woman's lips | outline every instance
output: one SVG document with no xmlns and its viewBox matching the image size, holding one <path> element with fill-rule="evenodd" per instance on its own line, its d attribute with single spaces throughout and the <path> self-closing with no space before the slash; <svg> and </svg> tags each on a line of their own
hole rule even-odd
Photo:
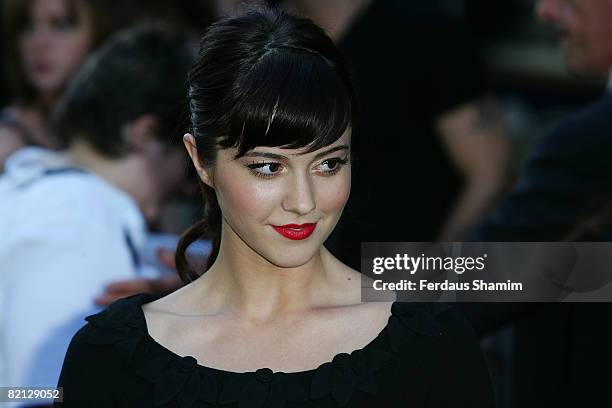
<svg viewBox="0 0 612 408">
<path fill-rule="evenodd" d="M 293 240 L 301 240 L 305 239 L 311 235 L 315 229 L 317 224 L 315 223 L 306 223 L 301 225 L 295 224 L 288 224 L 280 226 L 272 226 L 278 233 L 287 238 Z"/>
</svg>

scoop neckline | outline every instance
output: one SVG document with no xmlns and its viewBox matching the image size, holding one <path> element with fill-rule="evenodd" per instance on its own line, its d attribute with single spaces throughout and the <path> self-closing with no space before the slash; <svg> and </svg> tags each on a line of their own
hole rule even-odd
<svg viewBox="0 0 612 408">
<path fill-rule="evenodd" d="M 331 360 L 321 363 L 316 367 L 311 369 L 298 371 L 277 371 L 267 367 L 262 367 L 249 371 L 232 371 L 200 364 L 196 358 L 190 355 L 186 355 L 182 356 L 164 346 L 149 334 L 148 327 L 142 306 L 147 303 L 149 303 L 162 297 L 162 295 L 143 293 L 137 303 L 138 315 L 142 322 L 144 331 L 144 338 L 150 343 L 169 356 L 176 360 L 193 359 L 197 368 L 201 370 L 206 370 L 221 375 L 245 375 L 254 374 L 263 371 L 269 371 L 272 375 L 295 376 L 301 376 L 314 374 L 324 366 L 334 363 L 337 360 L 343 358 L 338 356 L 348 356 L 352 359 L 356 354 L 360 354 L 373 347 L 380 341 L 386 332 L 394 315 L 394 309 L 396 304 L 401 303 L 397 300 L 393 301 L 389 309 L 390 313 L 384 326 L 375 337 L 362 347 L 348 352 L 342 352 L 335 354 Z"/>
</svg>

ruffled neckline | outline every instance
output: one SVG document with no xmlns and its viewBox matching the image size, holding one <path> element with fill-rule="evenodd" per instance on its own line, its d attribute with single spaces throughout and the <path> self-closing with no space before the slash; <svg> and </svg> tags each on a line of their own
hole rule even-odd
<svg viewBox="0 0 612 408">
<path fill-rule="evenodd" d="M 120 356 L 134 371 L 137 375 L 155 384 L 154 402 L 156 407 L 174 401 L 179 408 L 189 408 L 198 400 L 211 404 L 237 403 L 240 408 L 283 407 L 286 402 L 313 400 L 330 396 L 341 407 L 346 406 L 355 391 L 375 395 L 379 389 L 375 374 L 394 357 L 409 338 L 419 336 L 440 337 L 443 333 L 435 317 L 449 308 L 447 304 L 435 303 L 393 302 L 387 323 L 377 336 L 361 349 L 336 354 L 333 359 L 309 370 L 293 372 L 274 371 L 268 368 L 245 372 L 236 372 L 200 365 L 193 356 L 181 356 L 168 349 L 149 335 L 145 317 L 141 306 L 162 296 L 142 293 L 117 300 L 99 313 L 85 317 L 91 329 L 87 337 L 88 343 L 95 345 L 113 345 Z M 222 387 L 219 380 L 220 376 L 229 377 Z"/>
</svg>

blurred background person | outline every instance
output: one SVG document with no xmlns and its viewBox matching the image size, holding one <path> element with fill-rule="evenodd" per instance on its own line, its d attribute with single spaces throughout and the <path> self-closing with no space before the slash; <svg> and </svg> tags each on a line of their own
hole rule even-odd
<svg viewBox="0 0 612 408">
<path fill-rule="evenodd" d="M 55 149 L 61 146 L 51 135 L 48 125 L 48 118 L 56 102 L 88 54 L 115 30 L 140 24 L 160 22 L 186 35 L 195 50 L 201 35 L 212 19 L 211 3 L 207 1 L 191 0 L 172 4 L 165 1 L 148 1 L 108 2 L 97 0 L 6 0 L 1 8 L 6 36 L 2 42 L 8 64 L 3 64 L 3 71 L 10 72 L 7 78 L 14 95 L 14 102 L 0 110 L 0 175 L 7 157 L 21 147 L 36 145 Z M 174 195 L 164 202 L 158 216 L 148 220 L 148 229 L 153 232 L 148 234 L 143 258 L 145 262 L 162 271 L 170 272 L 173 268 L 173 244 L 179 238 L 177 233 L 201 215 L 199 205 L 193 204 L 200 199 L 196 193 L 197 185 L 185 162 L 183 178 Z M 97 304 L 105 305 L 118 298 L 142 291 L 154 291 L 167 289 L 165 278 L 160 282 L 150 279 L 139 279 L 115 282 L 95 299 Z M 175 286 L 180 283 L 177 276 Z"/>
<path fill-rule="evenodd" d="M 361 115 L 354 132 L 355 184 L 343 218 L 329 242 L 330 249 L 355 268 L 360 268 L 360 242 L 461 240 L 493 205 L 505 186 L 509 152 L 502 119 L 494 99 L 488 94 L 483 67 L 468 29 L 463 22 L 446 11 L 439 1 L 417 2 L 369 0 L 343 1 L 286 0 L 280 3 L 309 17 L 324 28 L 345 54 L 351 65 L 359 98 Z M 402 175 L 398 180 L 380 177 L 382 172 Z"/>
<path fill-rule="evenodd" d="M 5 173 L 0 179 L 0 247 L 2 315 L 3 352 L 0 363 L 7 371 L 2 385 L 23 386 L 52 386 L 56 383 L 68 342 L 86 315 L 96 311 L 92 301 L 112 281 L 145 276 L 148 272 L 142 263 L 142 253 L 146 232 L 146 218 L 154 218 L 162 202 L 172 193 L 183 177 L 185 155 L 174 137 L 181 128 L 186 75 L 192 62 L 193 50 L 182 36 L 161 28 L 142 28 L 116 34 L 118 46 L 112 41 L 91 56 L 58 103 L 52 120 L 54 132 L 63 149 L 58 151 L 40 147 L 23 147 L 7 160 Z"/>
<path fill-rule="evenodd" d="M 3 6 L 5 44 L 7 65 L 4 67 L 8 75 L 13 98 L 11 105 L 0 110 L 0 174 L 8 156 L 22 146 L 35 145 L 52 148 L 57 146 L 47 128 L 48 117 L 66 85 L 90 52 L 105 39 L 110 30 L 109 16 L 96 0 L 5 0 Z"/>
<path fill-rule="evenodd" d="M 127 27 L 137 24 L 160 22 L 161 21 L 176 31 L 184 33 L 195 44 L 193 44 L 196 49 L 205 30 L 214 19 L 215 9 L 213 0 L 183 0 L 179 2 L 172 2 L 165 0 L 129 0 L 131 1 L 114 2 L 112 6 L 113 20 L 113 25 L 117 27 Z"/>
<path fill-rule="evenodd" d="M 612 0 L 539 0 L 536 5 L 536 13 L 541 21 L 554 25 L 559 37 L 566 65 L 573 75 L 604 78 L 608 83 L 605 94 L 596 102 L 561 122 L 536 145 L 514 187 L 502 204 L 477 230 L 474 241 L 610 241 L 612 234 L 612 108 Z M 612 357 L 609 345 L 612 341 L 612 328 L 607 323 L 612 310 L 609 303 L 569 303 L 521 304 L 464 304 L 464 309 L 478 331 L 483 335 L 502 325 L 514 322 L 514 344 L 512 358 L 512 406 L 565 407 L 590 406 L 609 406 L 612 402 L 610 394 Z"/>
</svg>

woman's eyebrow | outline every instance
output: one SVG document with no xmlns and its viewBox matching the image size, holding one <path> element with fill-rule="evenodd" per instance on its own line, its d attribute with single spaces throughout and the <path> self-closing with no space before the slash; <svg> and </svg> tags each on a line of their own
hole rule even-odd
<svg viewBox="0 0 612 408">
<path fill-rule="evenodd" d="M 282 155 L 266 152 L 248 152 L 243 155 L 243 157 L 263 157 L 278 160 L 287 160 L 287 157 Z"/>
<path fill-rule="evenodd" d="M 244 154 L 244 157 L 263 157 L 272 159 L 277 160 L 287 160 L 289 159 L 285 156 L 278 154 L 266 152 L 249 152 Z M 341 150 L 348 150 L 350 146 L 346 145 L 340 145 L 317 154 L 314 159 L 320 158 L 334 152 Z"/>
<path fill-rule="evenodd" d="M 320 153 L 315 156 L 315 160 L 322 157 L 334 152 L 342 150 L 348 150 L 350 146 L 346 145 L 340 145 L 335 147 L 334 147 Z"/>
</svg>

